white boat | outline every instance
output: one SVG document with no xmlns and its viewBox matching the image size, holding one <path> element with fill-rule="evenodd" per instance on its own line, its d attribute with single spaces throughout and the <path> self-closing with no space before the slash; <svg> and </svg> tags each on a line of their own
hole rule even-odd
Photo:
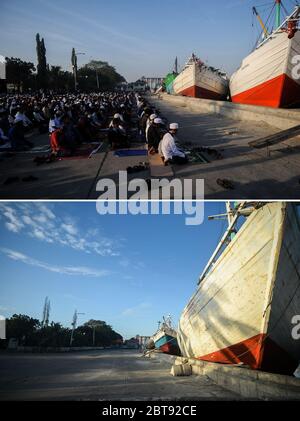
<svg viewBox="0 0 300 421">
<path fill-rule="evenodd" d="M 299 364 L 300 354 L 300 341 L 293 338 L 292 334 L 293 324 L 291 319 L 300 312 L 300 204 L 280 202 L 249 205 L 251 204 L 244 202 L 229 211 L 229 227 L 203 272 L 196 291 L 181 315 L 177 336 L 178 343 L 184 356 L 212 362 L 232 364 L 244 364 L 254 369 L 261 369 L 267 371 L 292 374 Z M 247 219 L 235 235 L 234 230 L 242 217 Z"/>
<path fill-rule="evenodd" d="M 264 38 L 256 47 L 254 51 L 243 60 L 241 66 L 232 76 L 230 82 L 230 90 L 232 101 L 236 103 L 265 106 L 276 108 L 287 107 L 291 107 L 300 103 L 300 72 L 296 70 L 297 58 L 300 54 L 300 37 L 299 22 L 300 8 L 298 5 L 290 16 L 288 16 L 280 25 L 280 13 L 281 1 L 276 0 L 277 14 L 277 29 L 269 34 L 258 14 L 254 7 L 254 11 L 263 26 Z"/>
<path fill-rule="evenodd" d="M 170 315 L 167 318 L 163 317 L 163 323 L 159 323 L 158 329 L 154 335 L 151 338 L 153 341 L 156 349 L 158 349 L 166 353 L 174 355 L 179 355 L 179 349 L 177 341 L 177 334 L 176 330 L 172 327 L 172 323 Z"/>
<path fill-rule="evenodd" d="M 191 97 L 218 100 L 226 100 L 229 90 L 229 81 L 225 73 L 223 73 L 219 70 L 205 64 L 193 54 L 182 71 L 176 78 L 173 83 L 173 89 L 175 94 Z"/>
</svg>

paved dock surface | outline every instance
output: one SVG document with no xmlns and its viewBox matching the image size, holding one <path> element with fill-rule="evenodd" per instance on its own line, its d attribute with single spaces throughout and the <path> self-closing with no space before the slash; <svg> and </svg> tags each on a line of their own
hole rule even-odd
<svg viewBox="0 0 300 421">
<path fill-rule="evenodd" d="M 149 99 L 170 122 L 180 123 L 179 139 L 184 142 L 190 142 L 195 146 L 205 146 L 215 149 L 221 153 L 223 159 L 217 160 L 212 156 L 209 163 L 191 163 L 182 166 L 162 167 L 154 178 L 205 179 L 205 199 L 300 199 L 300 140 L 299 136 L 268 148 L 259 150 L 249 147 L 249 142 L 271 134 L 277 133 L 279 130 L 263 122 L 250 122 L 234 120 L 224 116 L 191 110 L 187 107 L 153 97 Z M 118 184 L 119 171 L 126 171 L 127 167 L 138 165 L 143 162 L 149 163 L 149 156 L 117 157 L 104 143 L 102 150 L 91 158 L 64 160 L 38 166 L 32 161 L 37 154 L 19 153 L 11 157 L 0 156 L 0 199 L 97 199 L 101 193 L 96 191 L 97 182 L 101 179 L 108 178 L 113 180 Z M 144 171 L 128 175 L 128 181 L 134 178 L 149 179 L 156 171 L 151 167 Z M 35 135 L 30 138 L 35 146 L 49 145 L 48 135 Z M 217 179 L 229 179 L 235 188 L 228 190 L 217 183 Z M 133 143 L 131 149 L 145 149 L 144 143 Z M 16 176 L 20 179 L 5 186 L 7 178 Z M 35 181 L 26 182 L 21 179 L 30 176 L 37 177 Z M 166 168 L 169 168 L 169 174 L 165 175 Z"/>
<path fill-rule="evenodd" d="M 171 377 L 170 372 L 170 364 L 142 357 L 140 352 L 127 350 L 102 350 L 98 351 L 86 351 L 64 354 L 0 354 L 0 400 L 156 400 L 238 400 L 240 396 L 221 387 L 204 377 L 195 376 L 187 377 Z"/>
<path fill-rule="evenodd" d="M 22 153 L 20 152 L 10 157 L 3 156 L 0 152 L 0 199 L 97 199 L 101 193 L 96 191 L 96 184 L 99 179 L 108 178 L 118 180 L 119 170 L 125 170 L 130 166 L 138 165 L 142 162 L 147 161 L 147 156 L 138 156 L 119 158 L 114 156 L 114 152 L 110 151 L 107 145 L 104 143 L 100 151 L 89 159 L 67 159 L 37 166 L 32 160 L 37 156 L 42 156 L 46 153 Z M 35 133 L 29 139 L 37 146 L 49 145 L 49 138 L 47 134 L 41 135 Z M 139 178 L 146 178 L 150 176 L 149 170 L 137 174 Z M 19 177 L 19 180 L 9 184 L 4 184 L 6 180 L 11 177 Z M 138 149 L 143 149 L 146 147 L 141 143 L 134 143 L 131 148 Z M 38 179 L 30 182 L 22 182 L 22 178 L 32 176 Z M 129 180 L 137 176 L 133 174 L 128 177 Z"/>
<path fill-rule="evenodd" d="M 196 111 L 167 100 L 159 100 L 152 96 L 151 101 L 170 122 L 178 122 L 181 127 L 177 137 L 184 142 L 191 142 L 195 146 L 206 146 L 218 150 L 224 157 L 220 160 L 212 160 L 207 164 L 190 164 L 182 166 L 173 166 L 175 178 L 203 178 L 205 182 L 205 199 L 277 199 L 300 199 L 300 140 L 299 136 L 268 148 L 257 150 L 249 147 L 248 142 L 279 132 L 280 130 L 262 122 L 248 121 L 238 121 L 221 115 Z M 234 186 L 234 190 L 227 190 L 217 184 L 218 178 L 231 180 Z"/>
</svg>

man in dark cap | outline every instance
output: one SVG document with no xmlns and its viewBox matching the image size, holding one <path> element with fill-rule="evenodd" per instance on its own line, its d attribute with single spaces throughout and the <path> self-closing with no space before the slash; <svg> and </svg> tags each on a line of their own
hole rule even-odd
<svg viewBox="0 0 300 421">
<path fill-rule="evenodd" d="M 164 135 L 167 131 L 163 122 L 161 118 L 155 118 L 153 122 L 149 127 L 148 132 L 148 150 L 150 154 L 154 154 L 158 152 L 158 146 Z"/>
</svg>

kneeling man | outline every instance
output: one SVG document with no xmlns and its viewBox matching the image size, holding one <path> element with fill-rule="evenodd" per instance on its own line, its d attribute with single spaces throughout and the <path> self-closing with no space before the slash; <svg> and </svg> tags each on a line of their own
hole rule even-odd
<svg viewBox="0 0 300 421">
<path fill-rule="evenodd" d="M 159 152 L 162 157 L 164 161 L 165 165 L 172 164 L 184 164 L 188 162 L 186 155 L 178 148 L 175 142 L 176 140 L 176 136 L 179 127 L 177 123 L 171 123 L 169 127 L 169 131 L 164 136 L 159 145 Z"/>
</svg>

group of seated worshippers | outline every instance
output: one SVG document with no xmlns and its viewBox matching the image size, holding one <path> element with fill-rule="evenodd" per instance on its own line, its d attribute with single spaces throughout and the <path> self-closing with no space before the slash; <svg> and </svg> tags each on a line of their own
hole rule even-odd
<svg viewBox="0 0 300 421">
<path fill-rule="evenodd" d="M 129 142 L 126 130 L 124 124 L 124 120 L 122 116 L 118 113 L 116 113 L 113 118 L 109 126 L 108 135 L 108 141 L 113 151 L 114 150 L 124 148 L 129 146 Z"/>
<path fill-rule="evenodd" d="M 177 140 L 178 124 L 173 123 L 168 127 L 158 111 L 148 104 L 146 100 L 137 94 L 122 92 L 103 92 L 86 94 L 82 93 L 55 94 L 49 93 L 6 95 L 0 97 L 0 148 L 4 146 L 16 150 L 25 150 L 30 148 L 34 145 L 27 139 L 26 134 L 36 128 L 40 133 L 49 132 L 50 144 L 53 154 L 74 154 L 79 145 L 90 142 L 98 138 L 101 131 L 105 131 L 112 150 L 129 147 L 129 131 L 134 125 L 134 113 L 138 114 L 138 127 L 140 136 L 148 145 L 149 154 L 159 153 L 166 165 L 174 163 L 179 164 L 186 163 L 187 159 L 184 153 L 177 146 Z"/>
<path fill-rule="evenodd" d="M 13 117 L 9 115 L 2 105 L 0 105 L 0 149 L 13 150 L 25 150 L 30 149 L 33 145 L 24 135 L 29 132 L 32 127 L 32 123 L 25 115 L 21 109 L 18 109 Z"/>
<path fill-rule="evenodd" d="M 148 153 L 152 155 L 159 153 L 165 165 L 174 164 L 187 164 L 188 159 L 183 151 L 177 146 L 178 140 L 176 136 L 180 126 L 176 123 L 171 123 L 168 127 L 164 121 L 159 115 L 159 111 L 151 108 L 143 98 L 137 95 L 137 105 L 139 120 L 139 128 L 141 136 L 146 142 L 148 146 Z"/>
<path fill-rule="evenodd" d="M 105 94 L 94 94 L 87 105 L 85 101 L 79 100 L 76 101 L 76 106 L 66 112 L 61 109 L 55 110 L 56 112 L 52 114 L 49 122 L 50 142 L 53 153 L 73 154 L 78 146 L 83 142 L 87 142 L 97 138 L 101 130 L 107 132 L 108 141 L 112 149 L 116 149 L 128 146 L 128 137 L 127 130 L 131 126 L 132 110 L 135 104 L 130 94 L 107 93 Z M 114 117 L 110 120 L 111 113 Z"/>
<path fill-rule="evenodd" d="M 35 128 L 41 133 L 49 133 L 51 150 L 55 154 L 72 154 L 81 143 L 87 143 L 96 139 L 100 131 L 107 131 L 111 148 L 126 147 L 128 140 L 127 130 L 132 126 L 132 113 L 136 106 L 136 99 L 133 93 L 105 92 L 88 94 L 80 93 L 56 94 L 51 93 L 25 94 L 8 94 L 0 97 L 0 147 L 4 146 L 16 150 L 26 150 L 34 145 L 26 139 L 26 134 Z"/>
</svg>

